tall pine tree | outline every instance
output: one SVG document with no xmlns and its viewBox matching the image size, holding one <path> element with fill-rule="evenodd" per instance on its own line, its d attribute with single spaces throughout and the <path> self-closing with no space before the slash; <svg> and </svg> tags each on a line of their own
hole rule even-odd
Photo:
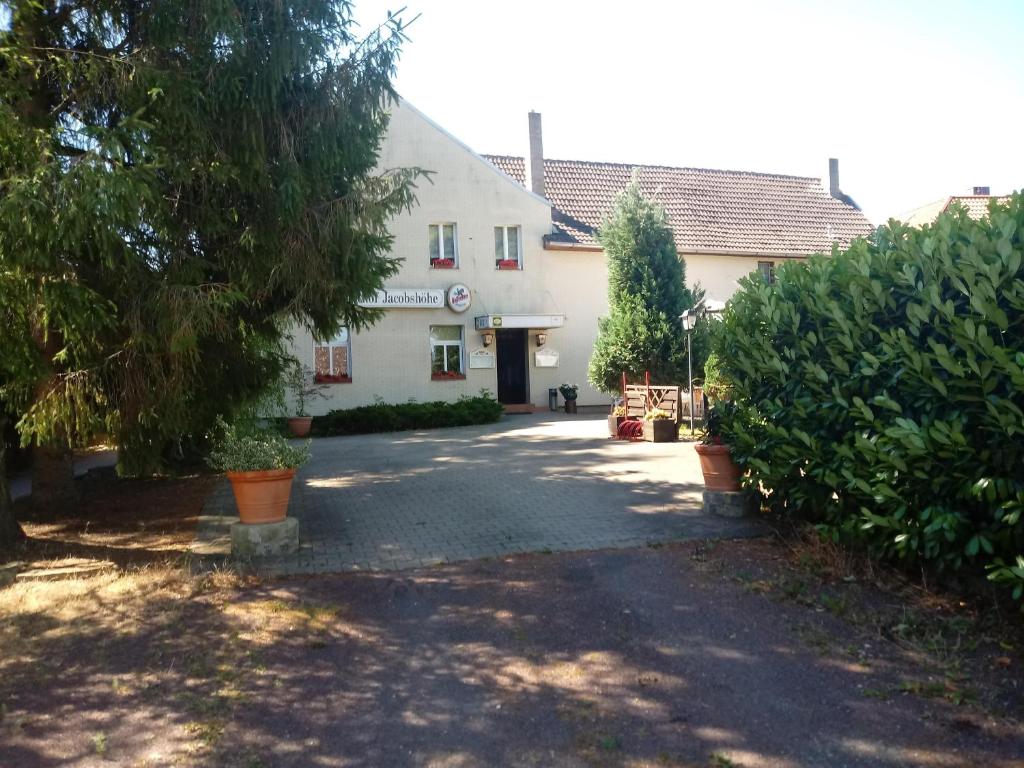
<svg viewBox="0 0 1024 768">
<path fill-rule="evenodd" d="M 415 169 L 374 172 L 392 90 L 391 79 L 404 35 L 401 21 L 393 18 L 367 36 L 356 37 L 349 3 L 336 0 L 22 0 L 0 4 L 0 340 L 0 399 L 16 407 L 21 434 L 41 447 L 35 461 L 36 501 L 60 501 L 57 492 L 68 478 L 66 452 L 101 431 L 114 437 L 121 451 L 122 469 L 142 472 L 158 464 L 170 443 L 204 430 L 215 413 L 229 411 L 264 388 L 280 372 L 282 330 L 295 321 L 328 338 L 342 325 L 360 328 L 376 316 L 357 305 L 397 269 L 385 224 L 413 202 Z M 17 536 L 6 492 L 0 500 L 0 540 Z"/>
<path fill-rule="evenodd" d="M 610 315 L 599 320 L 599 334 L 588 369 L 588 380 L 599 390 L 611 393 L 620 391 L 622 372 L 626 373 L 632 383 L 643 379 L 645 371 L 650 371 L 652 384 L 684 384 L 687 379 L 686 345 L 678 316 L 694 305 L 694 293 L 685 286 L 685 264 L 678 254 L 664 208 L 645 198 L 634 180 L 618 197 L 612 212 L 600 228 L 598 237 L 608 260 L 609 299 Z"/>
</svg>

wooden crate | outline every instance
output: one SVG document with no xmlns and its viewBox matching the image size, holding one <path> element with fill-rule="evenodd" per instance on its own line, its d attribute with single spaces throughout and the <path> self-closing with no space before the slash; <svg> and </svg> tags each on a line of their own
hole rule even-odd
<svg viewBox="0 0 1024 768">
<path fill-rule="evenodd" d="M 678 425 L 675 421 L 663 419 L 644 421 L 643 437 L 645 441 L 652 442 L 675 442 L 678 438 Z"/>
</svg>

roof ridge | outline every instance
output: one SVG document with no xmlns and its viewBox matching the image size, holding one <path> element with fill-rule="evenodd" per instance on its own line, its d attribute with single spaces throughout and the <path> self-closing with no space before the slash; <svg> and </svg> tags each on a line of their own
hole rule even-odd
<svg viewBox="0 0 1024 768">
<path fill-rule="evenodd" d="M 566 163 L 572 163 L 593 166 L 611 166 L 627 168 L 644 168 L 666 170 L 696 171 L 710 173 L 756 176 L 822 182 L 822 176 L 803 176 L 799 175 L 746 170 L 713 168 L 692 166 L 677 166 L 642 163 L 627 163 L 607 161 L 577 160 L 545 157 L 543 162 Z M 525 162 L 525 158 L 520 155 L 509 155 L 482 153 L 485 158 L 498 158 Z"/>
</svg>

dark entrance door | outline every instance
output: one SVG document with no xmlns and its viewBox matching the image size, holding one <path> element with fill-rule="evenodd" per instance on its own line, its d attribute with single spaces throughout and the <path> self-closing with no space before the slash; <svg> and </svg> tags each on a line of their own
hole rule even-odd
<svg viewBox="0 0 1024 768">
<path fill-rule="evenodd" d="M 526 403 L 528 399 L 527 382 L 527 353 L 528 333 L 527 329 L 500 329 L 496 331 L 498 401 L 504 404 L 519 404 Z"/>
</svg>

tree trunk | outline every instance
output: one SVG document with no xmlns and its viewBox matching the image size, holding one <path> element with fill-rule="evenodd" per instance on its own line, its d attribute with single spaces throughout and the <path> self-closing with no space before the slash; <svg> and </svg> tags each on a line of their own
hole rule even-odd
<svg viewBox="0 0 1024 768">
<path fill-rule="evenodd" d="M 32 455 L 32 486 L 31 501 L 33 512 L 50 517 L 73 511 L 78 499 L 74 483 L 73 454 L 65 438 L 66 432 L 62 426 L 52 442 L 34 445 Z M 47 364 L 57 366 L 56 357 L 61 347 L 59 332 L 52 330 L 48 333 L 45 328 L 39 326 L 36 330 L 37 342 Z M 59 386 L 58 373 L 53 372 L 39 380 L 35 389 L 35 400 L 40 402 Z"/>
<path fill-rule="evenodd" d="M 8 417 L 0 413 L 0 552 L 11 549 L 26 537 L 15 517 L 7 474 L 7 444 L 4 435 Z"/>
<path fill-rule="evenodd" d="M 74 484 L 73 455 L 71 450 L 65 446 L 38 445 L 33 448 L 32 489 L 31 499 L 33 511 L 50 518 L 62 514 L 72 513 L 77 504 L 77 493 Z"/>
</svg>

